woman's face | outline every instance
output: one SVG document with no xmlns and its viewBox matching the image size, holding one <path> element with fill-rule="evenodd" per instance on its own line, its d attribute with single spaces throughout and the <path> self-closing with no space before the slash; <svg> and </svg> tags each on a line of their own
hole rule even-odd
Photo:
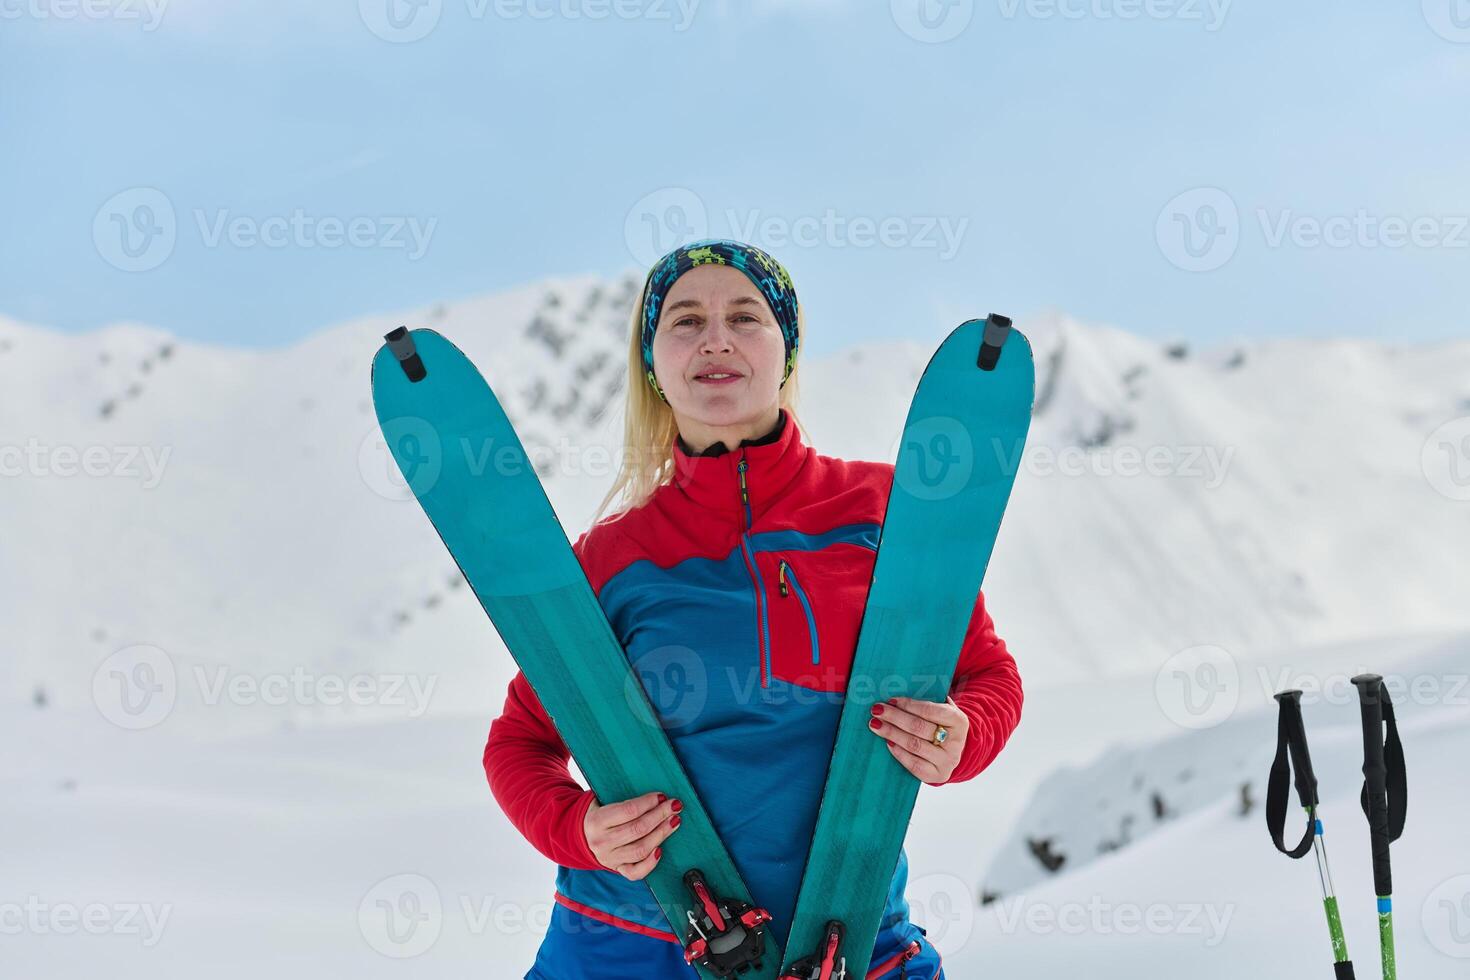
<svg viewBox="0 0 1470 980">
<path fill-rule="evenodd" d="M 752 422 L 770 415 L 778 401 L 784 366 L 785 346 L 780 326 L 760 291 L 743 272 L 730 266 L 701 265 L 681 275 L 667 293 L 655 331 L 653 346 L 654 372 L 682 430 L 687 419 L 712 427 Z M 733 375 L 724 379 L 701 377 L 715 372 Z"/>
</svg>

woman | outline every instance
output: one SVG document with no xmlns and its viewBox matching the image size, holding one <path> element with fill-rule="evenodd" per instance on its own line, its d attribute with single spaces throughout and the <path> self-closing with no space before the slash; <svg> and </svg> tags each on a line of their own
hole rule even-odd
<svg viewBox="0 0 1470 980">
<path fill-rule="evenodd" d="M 573 548 L 695 787 L 754 898 L 773 915 L 772 934 L 783 945 L 789 930 L 855 648 L 894 466 L 822 456 L 806 444 L 793 412 L 802 318 L 789 275 L 772 257 L 748 244 L 714 239 L 675 249 L 650 270 L 631 332 L 623 467 L 598 513 L 622 490 L 626 506 L 579 537 Z M 642 880 L 661 858 L 660 844 L 678 830 L 681 801 L 658 794 L 601 802 L 569 776 L 567 750 L 523 676 L 517 673 L 485 748 L 484 763 L 492 790 L 511 821 L 534 846 L 559 865 L 551 925 L 527 980 L 693 977 L 679 942 Z M 948 700 L 941 704 L 902 698 L 875 706 L 870 726 L 901 766 L 935 787 L 972 778 L 996 757 L 1020 718 L 1022 692 L 1018 671 L 978 595 Z M 868 978 L 942 978 L 939 955 L 908 917 L 906 857 L 900 854 Z"/>
</svg>

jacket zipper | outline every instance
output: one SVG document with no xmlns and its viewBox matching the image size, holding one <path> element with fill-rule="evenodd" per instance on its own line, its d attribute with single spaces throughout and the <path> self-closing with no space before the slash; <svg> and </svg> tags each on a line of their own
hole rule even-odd
<svg viewBox="0 0 1470 980">
<path fill-rule="evenodd" d="M 790 594 L 786 581 L 788 576 L 804 611 L 809 629 L 812 660 L 813 665 L 820 663 L 819 641 L 814 614 L 810 603 L 795 575 L 794 570 L 785 559 L 781 559 L 778 566 L 778 582 L 781 596 L 786 597 Z"/>
<path fill-rule="evenodd" d="M 905 964 L 920 952 L 920 944 L 918 940 L 913 940 L 906 948 L 894 954 L 884 961 L 870 968 L 864 980 L 876 980 L 901 962 Z"/>
<path fill-rule="evenodd" d="M 769 663 L 768 653 L 769 645 L 768 611 L 765 604 L 764 586 L 754 557 L 749 534 L 752 521 L 746 476 L 747 460 L 743 450 L 738 466 L 741 501 L 744 515 L 741 543 L 742 551 L 755 581 L 755 595 L 760 618 L 760 638 L 759 663 L 761 686 L 768 687 Z"/>
</svg>

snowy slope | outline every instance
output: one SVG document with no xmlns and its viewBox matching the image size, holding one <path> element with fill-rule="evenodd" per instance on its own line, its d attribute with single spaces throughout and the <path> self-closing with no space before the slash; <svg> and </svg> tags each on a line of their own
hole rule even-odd
<svg viewBox="0 0 1470 980">
<path fill-rule="evenodd" d="M 1349 678 L 1369 668 L 1385 676 L 1402 725 L 1470 725 L 1469 638 L 1462 634 L 1440 639 L 1340 646 L 1245 664 L 1242 696 L 1227 718 L 1193 731 L 1172 726 L 1165 710 L 1142 711 L 1145 727 L 1136 734 L 1113 733 L 1116 741 L 1094 759 L 1056 767 L 1038 784 L 981 878 L 981 891 L 1001 898 L 1074 873 L 1109 854 L 1126 849 L 1205 808 L 1225 805 L 1233 812 L 1249 816 L 1265 841 L 1263 810 L 1267 776 L 1275 749 L 1277 706 L 1270 695 L 1288 688 L 1303 689 L 1303 716 L 1319 781 L 1343 791 L 1361 783 L 1362 750 L 1357 696 Z M 1286 835 L 1294 845 L 1302 831 L 1294 795 Z M 1133 704 L 1114 704 L 1109 716 L 1138 711 Z M 1329 827 L 1361 815 L 1337 812 Z M 1433 763 L 1415 766 L 1421 776 L 1435 772 Z M 1069 760 L 1054 752 L 1053 764 Z M 1135 693 L 1153 693 L 1138 683 Z M 1470 842 L 1462 851 L 1470 860 Z"/>
<path fill-rule="evenodd" d="M 1220 980 L 1247 977 L 1331 976 L 1331 954 L 1312 857 L 1294 863 L 1271 847 L 1259 811 L 1242 818 L 1230 800 L 1221 800 L 1172 824 L 1133 849 L 1100 859 L 1077 873 L 970 912 L 973 918 L 951 918 L 948 938 L 942 924 L 936 938 L 956 976 L 1055 977 L 1077 975 L 1080 965 L 1092 977 L 1183 976 Z M 1470 807 L 1470 782 L 1426 777 L 1411 783 L 1410 815 L 1403 839 L 1393 845 L 1395 930 L 1399 976 L 1436 980 L 1465 977 L 1470 941 L 1470 850 L 1463 841 L 1464 815 Z M 1356 783 L 1344 778 L 1325 788 L 1322 804 L 1331 862 L 1349 950 L 1361 978 L 1379 977 L 1375 908 L 1367 826 L 1357 808 Z M 1470 726 L 1457 724 L 1404 725 L 1405 749 L 1422 761 L 1463 758 L 1470 749 Z"/>
<path fill-rule="evenodd" d="M 1275 704 L 1239 714 L 1216 729 L 1137 742 L 1107 753 L 1093 765 L 1052 773 L 1032 799 L 986 875 L 981 894 L 1002 883 L 1010 887 L 986 904 L 949 905 L 955 913 L 931 919 L 931 933 L 960 976 L 1065 976 L 1084 963 L 1090 976 L 1286 977 L 1331 975 L 1331 957 L 1313 856 L 1295 862 L 1274 850 L 1264 820 L 1265 782 L 1275 744 Z M 1470 750 L 1470 697 L 1465 686 L 1468 636 L 1460 635 L 1393 664 L 1384 674 L 1405 686 L 1394 698 L 1409 771 L 1405 833 L 1392 847 L 1396 947 L 1400 977 L 1463 978 L 1470 958 L 1470 843 L 1463 832 L 1470 787 L 1456 769 Z M 1378 944 L 1370 843 L 1360 804 L 1362 745 L 1356 700 L 1338 689 L 1335 669 L 1356 663 L 1360 649 L 1318 650 L 1316 678 L 1333 682 L 1304 703 L 1304 713 L 1321 800 L 1319 810 L 1350 953 L 1360 978 L 1378 977 Z M 1096 849 L 1101 839 L 1117 836 L 1118 815 L 1128 809 L 1136 776 L 1145 788 L 1162 787 L 1171 805 L 1168 817 L 1156 822 L 1148 805 L 1135 806 L 1134 841 L 1120 848 Z M 1017 861 L 1027 838 L 1044 837 L 1069 858 L 1058 872 L 1029 874 L 1030 857 Z M 1285 837 L 1293 845 L 1305 823 L 1292 793 Z M 1251 809 L 1241 808 L 1240 781 L 1250 782 Z M 1295 673 L 1288 659 L 1264 666 Z M 1408 694 L 1415 683 L 1429 697 Z"/>
<path fill-rule="evenodd" d="M 7 976 L 149 980 L 209 974 L 229 979 L 520 977 L 533 958 L 550 908 L 554 868 L 519 837 L 494 805 L 478 770 L 484 718 L 465 714 L 204 740 L 173 724 L 123 733 L 92 712 L 10 707 L 0 712 L 0 740 L 27 750 L 0 755 L 0 908 L 25 910 L 27 927 L 0 935 L 0 960 Z M 1197 803 L 1129 846 L 980 906 L 974 885 L 989 844 L 999 840 L 1038 777 L 1100 732 L 1130 731 L 1131 764 L 1154 779 L 1178 771 L 1169 722 L 1139 713 L 1130 699 L 1150 686 L 1109 680 L 1104 701 L 1094 686 L 1056 686 L 1036 694 L 1037 707 L 996 766 L 969 784 L 923 789 L 908 840 L 910 905 L 945 957 L 949 977 L 1187 976 L 1205 979 L 1324 975 L 1327 947 L 1311 859 L 1291 863 L 1270 846 L 1259 809 L 1241 818 L 1229 793 Z M 1470 935 L 1470 846 L 1462 835 L 1470 784 L 1449 774 L 1470 749 L 1465 705 L 1400 705 L 1410 780 L 1408 828 L 1393 852 L 1401 976 L 1433 980 L 1463 977 Z M 1324 704 L 1307 715 L 1345 927 L 1362 978 L 1377 976 L 1366 826 L 1356 808 L 1357 763 L 1349 709 Z M 1272 718 L 1258 713 L 1190 759 L 1202 779 L 1229 772 L 1237 756 L 1266 753 L 1275 735 Z M 64 933 L 65 912 L 91 907 L 109 929 Z M 1363 651 L 1349 647 L 1315 651 L 1315 667 L 1353 663 Z M 1432 655 L 1398 667 L 1403 671 L 1443 672 L 1447 662 Z M 1304 661 L 1284 656 L 1273 669 Z"/>
<path fill-rule="evenodd" d="M 366 372 L 382 332 L 400 322 L 437 327 L 468 351 L 503 395 L 527 445 L 548 465 L 543 476 L 570 535 L 584 528 L 612 475 L 607 462 L 619 445 L 627 312 L 638 283 L 584 278 L 541 281 L 504 294 L 341 324 L 279 351 L 234 350 L 199 345 L 128 323 L 74 337 L 0 319 L 0 445 L 37 456 L 3 482 L 9 559 L 0 565 L 0 612 L 9 626 L 0 679 L 21 698 L 40 685 L 54 702 L 75 706 L 103 659 L 132 643 L 161 648 L 180 671 L 416 671 L 441 677 L 433 708 L 489 708 L 509 674 L 495 639 L 415 505 L 394 496 L 372 418 Z M 1035 342 L 1041 373 L 1037 422 L 986 586 L 999 629 L 1021 659 L 1030 687 L 1149 670 L 1182 647 L 1217 642 L 1238 653 L 1387 632 L 1441 630 L 1470 625 L 1460 586 L 1470 569 L 1465 506 L 1436 491 L 1420 469 L 1425 437 L 1440 423 L 1470 412 L 1470 342 L 1409 347 L 1331 341 L 1255 343 L 1205 354 L 1166 348 L 1125 332 L 1048 313 L 1020 322 Z M 804 364 L 802 420 L 821 451 L 848 457 L 891 459 L 910 393 L 930 351 L 912 340 L 847 348 Z M 1153 452 L 1161 474 L 1118 475 L 1140 453 Z M 75 475 L 78 457 L 101 454 L 101 475 Z M 180 690 L 181 719 L 196 687 Z"/>
<path fill-rule="evenodd" d="M 552 870 L 506 823 L 484 785 L 479 752 L 512 666 L 421 514 L 395 487 L 373 425 L 366 371 L 383 332 L 399 323 L 439 328 L 473 357 L 505 399 L 570 534 L 585 526 L 611 477 L 604 462 L 619 440 L 628 311 L 637 283 L 584 277 L 542 281 L 505 294 L 340 324 L 283 350 L 206 348 L 133 323 L 73 336 L 0 319 L 0 493 L 7 519 L 0 569 L 0 740 L 0 913 L 24 912 L 25 927 L 0 933 L 4 976 L 233 977 L 521 976 L 545 926 Z M 1037 347 L 1040 395 L 1033 436 L 986 584 L 990 610 L 1020 663 L 1028 691 L 1024 720 L 1000 759 L 976 781 L 922 792 L 908 839 L 912 902 L 959 977 L 1093 975 L 1281 976 L 1274 950 L 1292 967 L 1321 970 L 1324 944 L 1312 870 L 1275 855 L 1256 814 L 1234 815 L 1241 778 L 1262 779 L 1273 730 L 1264 709 L 1279 676 L 1398 669 L 1453 673 L 1466 645 L 1467 505 L 1439 492 L 1420 464 L 1431 431 L 1470 410 L 1470 343 L 1401 347 L 1354 342 L 1268 342 L 1203 352 L 1167 348 L 1119 330 L 1045 313 L 1020 322 Z M 1464 963 L 1441 951 L 1470 921 L 1453 918 L 1455 875 L 1470 874 L 1470 856 L 1453 832 L 1466 809 L 1462 782 L 1417 779 L 1414 761 L 1463 757 L 1465 719 L 1426 709 L 1406 724 L 1412 783 L 1410 829 L 1395 853 L 1406 977 L 1462 976 Z M 801 417 L 819 450 L 843 457 L 889 459 L 928 347 L 908 340 L 850 347 L 822 338 L 835 353 L 805 360 Z M 1205 947 L 1197 935 L 1062 934 L 1001 919 L 1021 901 L 1068 908 L 1095 895 L 1115 902 L 1229 905 L 1225 941 Z M 1371 976 L 1372 942 L 1348 735 L 1309 713 L 1335 839 L 1334 857 L 1354 954 Z M 1186 734 L 1159 691 L 1182 653 L 1207 644 L 1238 668 L 1235 714 L 1215 728 Z M 94 907 L 137 928 L 66 931 L 67 913 Z M 123 682 L 164 692 L 162 716 L 133 715 Z M 1068 856 L 1058 875 L 1040 870 L 1030 839 Z M 1146 450 L 1164 464 L 1156 476 L 1119 473 Z M 360 680 L 370 696 L 343 699 L 340 687 Z M 151 943 L 148 916 L 165 920 Z"/>
</svg>

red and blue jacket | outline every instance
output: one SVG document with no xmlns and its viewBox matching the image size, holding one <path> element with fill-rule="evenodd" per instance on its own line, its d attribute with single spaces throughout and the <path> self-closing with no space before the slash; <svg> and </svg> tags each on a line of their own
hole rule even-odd
<svg viewBox="0 0 1470 980">
<path fill-rule="evenodd" d="M 803 443 L 798 425 L 783 408 L 773 433 L 729 451 L 720 442 L 696 456 L 676 437 L 673 476 L 643 504 L 596 525 L 579 537 L 573 549 L 680 759 L 753 897 L 772 914 L 773 937 L 784 944 L 791 922 L 856 644 L 894 470 L 893 464 L 826 457 Z M 570 777 L 568 751 L 522 673 L 509 686 L 503 714 L 492 723 L 483 761 L 493 794 L 518 831 L 558 866 L 552 923 L 528 978 L 542 980 L 693 976 L 680 945 L 644 881 L 631 881 L 600 865 L 587 844 L 582 823 L 595 795 Z M 969 720 L 968 735 L 949 783 L 973 778 L 996 757 L 1020 719 L 1023 692 L 1017 668 L 978 594 L 949 695 Z M 868 978 L 940 976 L 939 955 L 908 917 L 906 856 L 900 852 Z"/>
</svg>

